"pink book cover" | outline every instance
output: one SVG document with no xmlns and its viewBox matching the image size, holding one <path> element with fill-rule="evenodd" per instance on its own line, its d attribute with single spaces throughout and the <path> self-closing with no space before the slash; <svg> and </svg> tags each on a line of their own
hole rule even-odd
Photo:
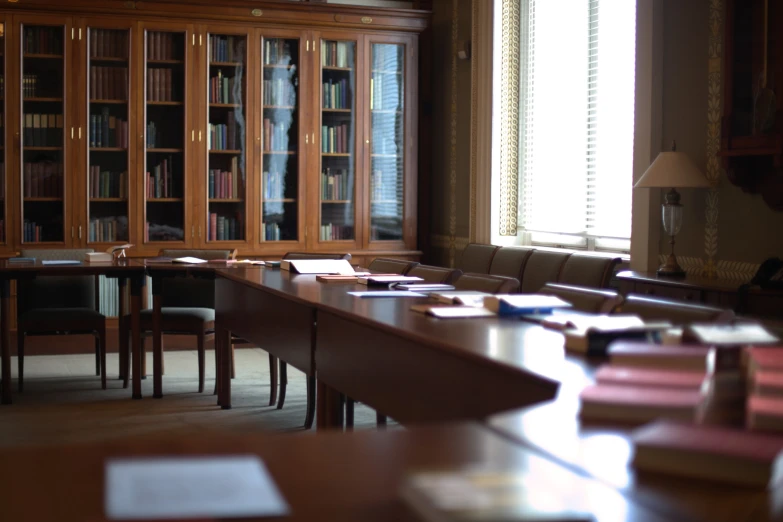
<svg viewBox="0 0 783 522">
<path fill-rule="evenodd" d="M 747 349 L 747 354 L 748 360 L 753 361 L 756 367 L 763 369 L 773 369 L 783 371 L 783 347 L 751 347 Z"/>
<path fill-rule="evenodd" d="M 579 396 L 582 402 L 602 403 L 611 405 L 646 406 L 681 407 L 696 406 L 702 402 L 703 396 L 701 392 L 693 390 L 655 388 L 632 386 L 623 386 L 603 384 L 586 387 Z"/>
<path fill-rule="evenodd" d="M 761 414 L 767 416 L 773 416 L 783 418 L 783 398 L 760 396 L 753 395 L 749 397 L 747 401 L 747 409 L 749 414 Z"/>
<path fill-rule="evenodd" d="M 689 345 L 662 345 L 638 342 L 617 341 L 612 343 L 608 350 L 608 355 L 611 357 L 617 355 L 638 355 L 649 356 L 672 357 L 707 357 L 712 349 L 708 347 Z"/>
<path fill-rule="evenodd" d="M 707 377 L 705 372 L 680 371 L 674 370 L 638 368 L 630 367 L 620 367 L 604 365 L 595 373 L 595 381 L 601 384 L 607 384 L 686 389 L 700 389 Z"/>
</svg>

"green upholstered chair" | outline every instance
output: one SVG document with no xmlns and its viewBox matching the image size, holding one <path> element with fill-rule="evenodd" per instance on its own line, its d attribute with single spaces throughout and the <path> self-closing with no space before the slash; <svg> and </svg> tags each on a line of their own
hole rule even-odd
<svg viewBox="0 0 783 522">
<path fill-rule="evenodd" d="M 462 274 L 462 270 L 419 264 L 408 271 L 407 276 L 418 277 L 422 278 L 425 282 L 434 283 L 453 284 Z"/>
<path fill-rule="evenodd" d="M 508 294 L 518 292 L 520 284 L 518 280 L 510 277 L 477 273 L 467 273 L 460 276 L 453 284 L 456 290 L 463 291 L 477 291 L 495 294 Z"/>
<path fill-rule="evenodd" d="M 614 311 L 618 313 L 639 315 L 642 319 L 653 321 L 658 320 L 670 321 L 673 325 L 684 325 L 694 322 L 706 322 L 727 323 L 735 319 L 735 313 L 731 310 L 671 299 L 664 299 L 630 294 L 625 297 L 625 302 Z"/>
<path fill-rule="evenodd" d="M 570 285 L 546 283 L 539 292 L 540 294 L 556 296 L 570 303 L 575 311 L 589 313 L 598 313 L 605 314 L 613 312 L 623 301 L 623 297 L 619 295 L 614 291 L 602 289 L 592 288 Z"/>
<path fill-rule="evenodd" d="M 96 374 L 101 376 L 101 386 L 106 389 L 106 335 L 105 316 L 98 311 L 97 276 L 58 277 L 46 277 L 28 279 L 19 279 L 17 287 L 17 341 L 18 363 L 18 390 L 23 392 L 25 337 L 35 335 L 78 334 L 90 334 L 95 336 Z M 86 253 L 92 253 L 93 249 L 22 249 L 21 257 L 33 257 L 39 260 L 76 260 L 83 261 Z"/>
<path fill-rule="evenodd" d="M 533 247 L 502 247 L 493 255 L 490 266 L 489 274 L 516 278 L 521 283 L 527 261 L 535 250 Z"/>
<path fill-rule="evenodd" d="M 535 293 L 547 283 L 551 283 L 559 282 L 562 268 L 566 261 L 571 255 L 571 253 L 536 249 L 530 254 L 525 263 L 523 272 L 520 280 L 521 286 L 520 291 L 523 293 Z"/>
<path fill-rule="evenodd" d="M 169 335 L 194 335 L 197 340 L 199 383 L 199 392 L 203 392 L 205 376 L 205 342 L 214 332 L 215 310 L 215 290 L 214 281 L 188 278 L 165 278 L 161 281 L 163 286 L 161 291 L 162 333 Z M 234 250 L 217 250 L 165 249 L 160 251 L 160 256 L 173 258 L 186 257 L 194 257 L 207 260 L 230 259 L 235 256 Z M 129 357 L 130 314 L 120 318 L 120 349 L 122 357 Z M 152 334 L 153 309 L 146 309 L 141 312 L 140 323 L 142 338 Z M 127 372 L 125 376 L 125 384 L 127 387 L 128 378 Z"/>
<path fill-rule="evenodd" d="M 466 246 L 461 255 L 457 267 L 466 273 L 488 274 L 493 258 L 500 247 L 493 245 L 475 243 L 471 243 Z"/>
<path fill-rule="evenodd" d="M 615 268 L 620 262 L 620 257 L 597 256 L 589 254 L 573 253 L 565 262 L 562 268 L 558 282 L 569 285 L 574 285 L 582 287 L 603 288 L 607 288 L 613 275 Z"/>
<path fill-rule="evenodd" d="M 369 265 L 368 270 L 377 273 L 382 273 L 406 275 L 409 271 L 418 265 L 419 263 L 415 261 L 404 260 L 388 258 L 375 258 Z"/>
</svg>

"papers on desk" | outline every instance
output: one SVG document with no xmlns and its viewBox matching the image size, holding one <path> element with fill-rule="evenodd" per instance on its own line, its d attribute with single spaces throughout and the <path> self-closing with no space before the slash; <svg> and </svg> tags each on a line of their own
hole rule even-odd
<svg viewBox="0 0 783 522">
<path fill-rule="evenodd" d="M 388 298 L 421 297 L 427 297 L 426 294 L 408 291 L 401 291 L 390 290 L 386 291 L 375 291 L 353 292 L 348 292 L 349 295 L 362 298 Z"/>
<path fill-rule="evenodd" d="M 187 256 L 185 257 L 175 258 L 170 261 L 174 263 L 193 264 L 198 264 L 207 263 L 207 261 L 199 258 Z"/>
<path fill-rule="evenodd" d="M 356 273 L 348 261 L 343 259 L 338 260 L 320 259 L 308 259 L 306 260 L 285 260 L 281 261 L 280 266 L 281 270 L 285 270 L 301 274 L 323 274 L 352 275 Z"/>
<path fill-rule="evenodd" d="M 82 262 L 78 260 L 42 260 L 42 265 L 58 266 L 73 265 L 81 265 Z"/>
<path fill-rule="evenodd" d="M 760 324 L 754 323 L 720 324 L 711 323 L 709 324 L 693 324 L 684 329 L 683 337 L 687 340 L 696 341 L 703 344 L 722 346 L 760 345 L 767 344 L 777 344 L 780 340 Z"/>
<path fill-rule="evenodd" d="M 225 457 L 172 457 L 132 459 L 128 458 L 108 460 L 105 470 L 105 510 L 107 518 L 129 520 L 284 516 L 289 513 L 289 508 L 261 460 L 255 456 L 229 456 Z"/>
</svg>

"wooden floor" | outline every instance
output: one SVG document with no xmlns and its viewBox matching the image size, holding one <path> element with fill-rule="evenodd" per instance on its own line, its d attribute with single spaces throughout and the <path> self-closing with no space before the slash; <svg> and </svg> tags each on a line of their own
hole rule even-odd
<svg viewBox="0 0 783 522">
<path fill-rule="evenodd" d="M 122 436 L 148 437 L 166 433 L 200 434 L 208 431 L 225 430 L 247 433 L 268 431 L 310 433 L 303 430 L 306 401 L 306 380 L 302 373 L 289 366 L 287 398 L 283 410 L 267 406 L 269 395 L 268 355 L 260 349 L 250 348 L 236 351 L 236 376 L 232 384 L 233 409 L 225 411 L 216 406 L 216 396 L 212 395 L 214 384 L 214 352 L 207 351 L 207 360 L 205 392 L 198 394 L 197 356 L 195 351 L 174 351 L 165 353 L 164 398 L 152 400 L 152 377 L 142 381 L 145 398 L 140 401 L 130 400 L 130 393 L 117 378 L 118 359 L 116 354 L 108 354 L 107 362 L 109 380 L 107 390 L 100 389 L 100 378 L 94 375 L 94 355 L 29 356 L 25 357 L 25 392 L 14 394 L 14 405 L 0 407 L 0 446 L 107 440 Z M 357 404 L 355 418 L 356 429 L 375 428 L 375 412 Z M 13 357 L 12 374 L 16 391 L 16 357 Z M 147 353 L 149 372 L 152 368 L 151 354 Z"/>
</svg>

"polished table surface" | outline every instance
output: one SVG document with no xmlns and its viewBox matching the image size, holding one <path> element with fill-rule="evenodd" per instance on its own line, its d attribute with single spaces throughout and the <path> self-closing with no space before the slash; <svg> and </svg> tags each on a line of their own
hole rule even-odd
<svg viewBox="0 0 783 522">
<path fill-rule="evenodd" d="M 609 486 L 582 476 L 554 463 L 475 424 L 416 427 L 410 430 L 365 431 L 346 434 L 334 432 L 316 436 L 286 434 L 242 436 L 226 433 L 201 433 L 185 437 L 160 437 L 100 444 L 0 449 L 0 510 L 3 520 L 16 521 L 97 521 L 104 520 L 104 468 L 106 460 L 112 457 L 243 454 L 259 455 L 291 508 L 291 515 L 284 520 L 333 521 L 403 521 L 419 519 L 400 498 L 399 491 L 407 473 L 414 470 L 461 469 L 472 465 L 517 472 L 535 481 L 556 498 L 555 508 L 592 512 L 600 522 L 645 521 L 664 521 L 668 519 L 634 503 Z M 538 497 L 530 507 L 536 510 L 547 510 L 547 501 Z"/>
</svg>

